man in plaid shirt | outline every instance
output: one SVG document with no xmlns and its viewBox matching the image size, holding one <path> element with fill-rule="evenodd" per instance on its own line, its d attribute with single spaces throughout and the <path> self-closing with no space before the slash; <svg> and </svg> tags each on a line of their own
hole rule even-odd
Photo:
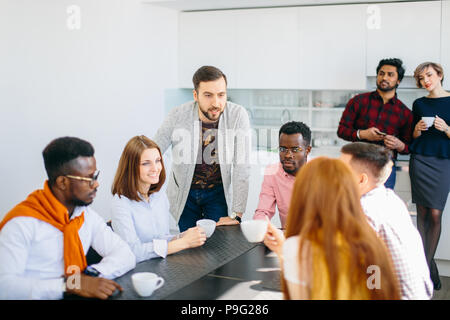
<svg viewBox="0 0 450 320">
<path fill-rule="evenodd" d="M 392 259 L 400 284 L 402 299 L 418 299 L 423 300 L 432 298 L 433 288 L 421 238 L 416 228 L 413 224 L 405 203 L 391 190 L 384 187 L 383 184 L 390 172 L 392 164 L 389 150 L 381 146 L 361 142 L 357 142 L 341 147 L 341 160 L 349 164 L 356 176 L 361 195 L 361 204 L 369 223 L 385 243 L 391 254 Z"/>
<path fill-rule="evenodd" d="M 363 141 L 383 145 L 394 151 L 394 160 L 397 156 L 397 152 L 404 154 L 410 153 L 408 146 L 412 140 L 412 128 L 413 118 L 411 110 L 407 107 L 397 98 L 396 89 L 403 78 L 405 70 L 402 66 L 402 60 L 393 58 L 395 59 L 381 59 L 377 68 L 376 91 L 360 94 L 350 99 L 341 117 L 337 133 L 340 138 L 349 141 Z M 393 169 L 391 175 L 384 186 L 393 189 L 395 185 L 395 179 L 396 173 Z"/>
</svg>

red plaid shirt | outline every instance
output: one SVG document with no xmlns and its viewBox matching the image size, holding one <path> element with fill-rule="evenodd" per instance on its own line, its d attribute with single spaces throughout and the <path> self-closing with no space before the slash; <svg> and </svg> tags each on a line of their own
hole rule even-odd
<svg viewBox="0 0 450 320">
<path fill-rule="evenodd" d="M 373 127 L 375 127 L 389 135 L 393 135 L 405 143 L 405 149 L 400 153 L 405 154 L 409 153 L 409 145 L 412 141 L 413 121 L 413 116 L 411 110 L 404 105 L 397 97 L 397 94 L 384 105 L 383 100 L 377 91 L 357 95 L 349 100 L 340 120 L 337 134 L 341 138 L 348 141 L 357 141 L 357 130 L 364 130 Z M 373 141 L 365 141 L 383 145 L 383 141 L 371 142 Z M 395 158 L 397 153 L 395 150 Z"/>
</svg>

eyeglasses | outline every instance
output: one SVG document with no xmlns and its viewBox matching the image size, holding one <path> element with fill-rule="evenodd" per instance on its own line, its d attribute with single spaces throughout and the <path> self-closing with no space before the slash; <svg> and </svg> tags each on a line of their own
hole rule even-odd
<svg viewBox="0 0 450 320">
<path fill-rule="evenodd" d="M 300 147 L 296 147 L 288 148 L 280 146 L 279 149 L 278 147 L 280 153 L 288 153 L 286 152 L 291 151 L 293 153 L 298 153 L 303 151 L 304 150 Z"/>
<path fill-rule="evenodd" d="M 75 176 L 71 175 L 65 175 L 66 177 L 82 181 L 86 181 L 89 182 L 89 186 L 92 187 L 93 187 L 98 178 L 100 171 L 97 171 L 92 178 L 88 177 Z"/>
</svg>

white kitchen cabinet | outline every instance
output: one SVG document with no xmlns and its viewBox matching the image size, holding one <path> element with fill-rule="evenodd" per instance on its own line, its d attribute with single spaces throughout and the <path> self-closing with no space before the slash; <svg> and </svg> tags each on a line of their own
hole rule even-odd
<svg viewBox="0 0 450 320">
<path fill-rule="evenodd" d="M 365 41 L 366 37 L 365 24 L 365 5 L 344 5 L 340 6 L 301 7 L 299 17 L 300 47 L 300 89 L 337 89 L 350 90 L 366 89 L 365 58 Z"/>
<path fill-rule="evenodd" d="M 186 12 L 180 14 L 179 31 L 179 86 L 184 87 L 192 87 L 192 75 L 198 67 L 206 64 L 217 66 L 227 75 L 229 88 L 266 88 L 275 89 L 298 88 L 299 82 L 299 61 L 298 8 L 277 8 L 272 9 L 238 10 L 203 12 Z"/>
<path fill-rule="evenodd" d="M 236 87 L 237 62 L 236 59 L 236 11 L 233 10 L 229 11 L 193 12 L 186 12 L 180 13 L 179 20 L 179 52 L 178 54 L 179 86 L 183 88 L 193 88 L 192 77 L 196 70 L 203 65 L 211 65 L 219 68 L 227 76 L 228 86 L 230 89 Z"/>
<path fill-rule="evenodd" d="M 450 30 L 450 0 L 445 0 L 447 1 L 442 1 L 442 31 L 441 29 L 442 34 L 441 39 L 442 39 L 441 46 L 441 63 L 444 70 L 444 80 L 443 85 L 446 90 L 450 90 Z"/>
<path fill-rule="evenodd" d="M 265 9 L 241 10 L 237 16 L 237 45 L 236 49 L 237 59 L 237 85 L 239 88 L 282 89 L 299 88 L 299 40 L 298 17 L 298 8 L 278 8 L 274 9 Z"/>
<path fill-rule="evenodd" d="M 374 18 L 377 22 L 370 25 L 367 29 L 367 76 L 376 76 L 376 68 L 380 60 L 386 58 L 399 58 L 403 60 L 406 71 L 405 75 L 413 75 L 415 68 L 421 63 L 427 61 L 440 61 L 440 34 L 441 12 L 441 1 L 424 1 L 422 2 L 388 3 L 377 4 L 369 6 L 375 10 L 368 14 L 368 19 Z"/>
<path fill-rule="evenodd" d="M 217 66 L 228 76 L 228 88 L 249 89 L 253 88 L 270 89 L 343 90 L 366 90 L 366 76 L 376 76 L 376 68 L 380 60 L 384 58 L 397 57 L 402 59 L 406 68 L 406 75 L 412 75 L 416 66 L 425 61 L 440 61 L 446 70 L 450 70 L 450 42 L 445 40 L 450 38 L 450 0 L 444 0 L 442 4 L 442 35 L 441 31 L 441 1 L 429 1 L 369 4 L 312 6 L 262 9 L 212 11 L 204 12 L 180 12 L 179 29 L 179 87 L 192 88 L 192 75 L 198 67 L 207 64 Z M 445 85 L 448 89 L 450 81 L 445 81 Z"/>
</svg>

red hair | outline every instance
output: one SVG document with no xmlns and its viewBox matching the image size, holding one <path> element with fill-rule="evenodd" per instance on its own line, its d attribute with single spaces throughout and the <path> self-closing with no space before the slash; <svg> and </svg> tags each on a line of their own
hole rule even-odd
<svg viewBox="0 0 450 320">
<path fill-rule="evenodd" d="M 359 192 L 353 175 L 349 167 L 340 160 L 321 157 L 309 162 L 301 168 L 296 177 L 286 225 L 286 237 L 297 236 L 308 241 L 323 251 L 329 275 L 329 285 L 332 299 L 336 299 L 339 284 L 338 277 L 340 273 L 347 272 L 351 280 L 350 288 L 366 286 L 368 266 L 375 265 L 379 267 L 382 275 L 381 280 L 381 289 L 368 290 L 368 296 L 372 299 L 399 299 L 399 285 L 388 250 L 385 245 L 368 223 L 361 206 Z M 349 249 L 349 270 L 339 270 L 339 248 L 336 241 L 339 234 L 342 238 L 345 247 Z M 314 285 L 318 280 L 319 275 L 313 272 L 311 291 L 318 290 Z M 289 298 L 289 293 L 286 288 L 286 283 L 282 283 L 285 298 Z M 298 258 L 300 257 L 304 241 L 300 241 Z"/>
</svg>

